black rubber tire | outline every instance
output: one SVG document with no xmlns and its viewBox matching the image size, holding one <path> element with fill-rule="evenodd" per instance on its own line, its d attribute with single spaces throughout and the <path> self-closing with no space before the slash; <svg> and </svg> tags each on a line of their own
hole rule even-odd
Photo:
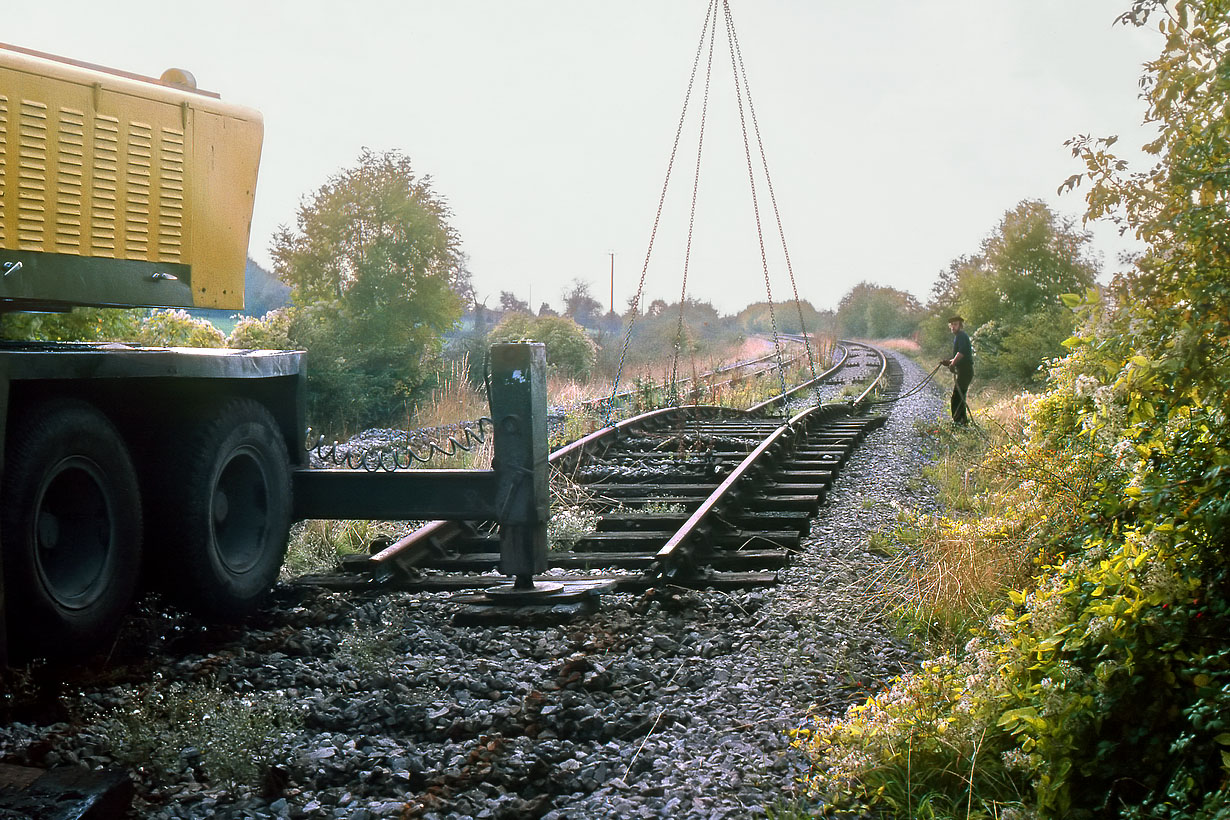
<svg viewBox="0 0 1230 820">
<path fill-rule="evenodd" d="M 16 658 L 72 658 L 106 649 L 134 597 L 141 569 L 142 507 L 137 478 L 129 452 L 115 426 L 95 407 L 79 400 L 53 400 L 23 408 L 15 417 L 7 438 L 0 515 L 0 542 L 3 546 L 5 604 L 10 645 Z"/>
<path fill-rule="evenodd" d="M 149 497 L 158 499 L 157 517 L 152 519 L 146 540 L 159 542 L 159 553 L 152 557 L 165 594 L 204 618 L 233 622 L 258 609 L 277 578 L 285 555 L 291 510 L 290 472 L 286 448 L 269 411 L 251 399 L 232 399 L 198 422 L 189 433 L 183 449 L 166 457 L 173 472 L 162 471 L 161 487 L 150 487 Z"/>
</svg>

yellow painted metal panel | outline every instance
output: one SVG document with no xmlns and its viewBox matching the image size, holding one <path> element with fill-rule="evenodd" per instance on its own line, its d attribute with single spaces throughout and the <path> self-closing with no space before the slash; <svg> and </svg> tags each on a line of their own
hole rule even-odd
<svg viewBox="0 0 1230 820">
<path fill-rule="evenodd" d="M 0 247 L 7 247 L 7 219 L 3 215 L 8 213 L 11 207 L 6 199 L 8 167 L 7 161 L 8 103 L 8 97 L 0 92 Z"/>
<path fill-rule="evenodd" d="M 0 249 L 183 264 L 190 267 L 192 299 L 197 307 L 242 308 L 244 272 L 263 130 L 258 112 L 219 101 L 215 96 L 158 81 L 47 57 L 0 45 Z M 51 294 L 49 298 L 71 302 L 71 295 Z"/>
<path fill-rule="evenodd" d="M 191 175 L 197 184 L 192 189 L 189 207 L 196 230 L 192 240 L 192 256 L 194 261 L 193 302 L 201 306 L 231 308 L 243 303 L 243 279 L 232 280 L 224 273 L 237 267 L 242 271 L 245 266 L 263 127 L 260 122 L 219 115 L 209 111 L 196 111 L 195 131 L 196 138 L 192 156 Z"/>
</svg>

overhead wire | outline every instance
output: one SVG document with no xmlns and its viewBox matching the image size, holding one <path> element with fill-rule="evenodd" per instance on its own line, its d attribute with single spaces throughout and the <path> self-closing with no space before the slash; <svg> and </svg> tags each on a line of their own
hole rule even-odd
<svg viewBox="0 0 1230 820">
<path fill-rule="evenodd" d="M 816 364 L 809 341 L 798 292 L 796 280 L 793 271 L 783 225 L 767 161 L 767 156 L 761 135 L 738 39 L 737 31 L 733 25 L 733 17 L 727 4 L 727 16 L 731 21 L 731 32 L 734 52 L 737 58 L 739 72 L 745 89 L 754 132 L 758 146 L 766 183 L 778 230 L 785 262 L 799 316 L 800 328 L 813 380 L 817 377 Z"/>
<path fill-rule="evenodd" d="M 604 425 L 610 425 L 619 384 L 625 363 L 650 261 L 680 140 L 706 35 L 714 9 L 712 4 L 707 12 L 700 39 L 696 51 L 683 106 L 675 136 L 646 254 L 637 289 L 630 307 L 628 325 L 622 347 L 620 360 L 613 385 L 611 398 L 607 405 L 604 421 Z"/>
<path fill-rule="evenodd" d="M 782 395 L 787 392 L 784 373 L 785 365 L 782 356 L 781 341 L 776 322 L 769 271 L 756 188 L 755 174 L 751 154 L 743 102 L 743 90 L 740 83 L 734 44 L 733 21 L 728 0 L 723 0 L 723 7 L 725 16 L 732 68 L 735 78 L 735 89 L 747 165 L 752 204 L 762 264 L 775 351 L 778 363 L 780 384 Z"/>
<path fill-rule="evenodd" d="M 610 424 L 642 297 L 648 268 L 661 220 L 665 201 L 707 36 L 709 46 L 689 222 L 684 260 L 682 289 L 670 376 L 666 385 L 672 405 L 680 400 L 677 389 L 679 356 L 682 350 L 687 298 L 687 281 L 690 267 L 705 131 L 710 93 L 719 1 L 711 0 L 708 4 L 688 83 L 644 262 L 636 290 L 630 306 L 629 316 L 611 396 L 605 405 L 604 424 Z M 752 157 L 747 119 L 750 115 L 768 191 L 797 308 L 803 340 L 813 381 L 816 377 L 816 362 L 806 328 L 783 226 L 769 170 L 763 139 L 760 132 L 747 74 L 736 32 L 729 0 L 721 0 L 721 8 L 726 26 L 737 108 L 739 113 L 754 218 L 763 271 L 774 349 L 782 395 L 786 393 L 783 345 L 777 322 L 757 189 L 755 165 Z"/>
<path fill-rule="evenodd" d="M 709 99 L 716 28 L 716 24 L 709 29 L 709 44 L 703 101 L 700 119 L 698 142 L 687 237 L 684 260 L 678 323 L 673 355 L 670 382 L 670 399 L 672 404 L 678 404 L 679 398 L 677 393 L 678 363 L 683 341 L 684 319 L 687 291 L 687 280 L 689 271 L 699 186 L 699 182 Z"/>
</svg>

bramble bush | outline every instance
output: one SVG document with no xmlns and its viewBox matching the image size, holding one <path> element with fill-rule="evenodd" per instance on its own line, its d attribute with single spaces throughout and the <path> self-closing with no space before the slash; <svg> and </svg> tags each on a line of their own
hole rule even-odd
<svg viewBox="0 0 1230 820">
<path fill-rule="evenodd" d="M 1049 390 L 1031 406 L 1019 457 L 1027 465 L 1045 466 L 1032 490 L 1045 503 L 1030 506 L 1007 492 L 997 499 L 1025 532 L 1039 566 L 1035 583 L 1022 585 L 964 647 L 938 659 L 838 720 L 818 720 L 802 729 L 796 740 L 816 761 L 811 786 L 831 799 L 876 804 L 910 816 L 1224 818 L 1230 815 L 1230 423 L 1225 385 L 1230 382 L 1230 129 L 1225 103 L 1230 96 L 1230 3 L 1219 0 L 1137 0 L 1121 20 L 1138 25 L 1157 20 L 1165 41 L 1161 56 L 1147 65 L 1142 89 L 1160 137 L 1145 148 L 1159 159 L 1148 171 L 1132 174 L 1110 150 L 1114 140 L 1075 139 L 1071 146 L 1087 170 L 1067 184 L 1088 181 L 1089 217 L 1117 220 L 1149 245 L 1136 270 L 1103 291 L 1065 299 L 1082 314 L 1078 334 L 1065 343 L 1071 354 L 1051 368 Z"/>
</svg>

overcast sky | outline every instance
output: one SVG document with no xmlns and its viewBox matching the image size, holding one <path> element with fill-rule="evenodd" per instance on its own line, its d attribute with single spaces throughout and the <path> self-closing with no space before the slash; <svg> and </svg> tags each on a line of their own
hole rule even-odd
<svg viewBox="0 0 1230 820">
<path fill-rule="evenodd" d="M 268 268 L 270 238 L 279 225 L 293 225 L 300 200 L 357 159 L 362 148 L 402 150 L 451 206 L 479 299 L 493 307 L 505 289 L 538 308 L 580 278 L 604 305 L 610 300 L 612 251 L 616 309 L 624 309 L 641 272 L 708 0 L 505 0 L 213 0 L 207 3 L 75 0 L 35 3 L 4 0 L 0 41 L 155 76 L 171 65 L 192 71 L 201 87 L 264 112 L 266 132 L 250 254 Z M 925 300 L 937 275 L 953 258 L 974 252 L 1006 211 L 1025 198 L 1042 198 L 1064 215 L 1080 216 L 1083 194 L 1058 196 L 1055 189 L 1078 168 L 1062 142 L 1076 133 L 1116 134 L 1131 148 L 1146 141 L 1137 86 L 1141 64 L 1158 52 L 1157 34 L 1112 24 L 1130 0 L 730 0 L 800 297 L 826 309 L 862 280 L 904 289 Z M 766 293 L 724 29 L 718 32 L 687 294 L 732 313 Z M 679 299 L 703 76 L 697 86 L 646 278 L 646 298 Z M 763 179 L 757 181 L 774 300 L 792 296 Z M 1111 229 L 1100 229 L 1095 240 L 1109 271 L 1123 246 Z"/>
</svg>

